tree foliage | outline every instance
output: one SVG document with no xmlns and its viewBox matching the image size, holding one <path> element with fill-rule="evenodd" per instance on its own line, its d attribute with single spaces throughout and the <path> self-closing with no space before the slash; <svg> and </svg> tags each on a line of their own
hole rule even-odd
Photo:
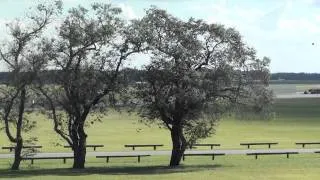
<svg viewBox="0 0 320 180">
<path fill-rule="evenodd" d="M 104 109 L 109 106 L 104 101 L 106 96 L 112 96 L 114 91 L 118 89 L 120 84 L 118 76 L 123 64 L 127 57 L 134 53 L 141 52 L 142 43 L 136 40 L 134 29 L 121 19 L 121 9 L 114 7 L 109 4 L 96 4 L 91 5 L 91 9 L 87 9 L 81 6 L 70 9 L 67 16 L 58 31 L 59 36 L 42 45 L 50 47 L 45 51 L 49 60 L 51 59 L 49 67 L 56 70 L 54 76 L 55 88 L 41 86 L 40 90 L 44 96 L 48 105 L 47 109 L 51 109 L 52 117 L 55 125 L 54 129 L 72 148 L 74 152 L 74 168 L 84 168 L 86 149 L 85 147 L 87 135 L 84 129 L 87 117 L 91 110 L 99 109 L 99 107 Z"/>
</svg>

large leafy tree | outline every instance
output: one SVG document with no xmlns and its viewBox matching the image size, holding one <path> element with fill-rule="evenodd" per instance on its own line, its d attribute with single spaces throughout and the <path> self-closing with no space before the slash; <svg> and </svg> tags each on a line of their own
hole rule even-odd
<svg viewBox="0 0 320 180">
<path fill-rule="evenodd" d="M 209 24 L 201 20 L 190 19 L 184 22 L 172 16 L 165 11 L 152 7 L 140 21 L 140 25 L 146 27 L 139 33 L 149 45 L 151 57 L 151 63 L 145 67 L 143 82 L 138 84 L 138 90 L 136 96 L 139 100 L 139 113 L 142 118 L 148 121 L 159 122 L 170 131 L 172 143 L 172 152 L 170 166 L 178 166 L 186 147 L 201 138 L 207 137 L 213 133 L 216 122 L 222 115 L 235 109 L 234 107 L 255 107 L 260 104 L 260 108 L 256 108 L 256 112 L 263 111 L 264 105 L 271 102 L 270 94 L 266 89 L 268 82 L 268 59 L 260 60 L 256 58 L 255 50 L 246 45 L 238 32 L 232 28 L 227 28 L 219 24 Z M 264 98 L 258 98 L 263 94 Z M 260 103 L 263 99 L 265 104 Z"/>
<path fill-rule="evenodd" d="M 32 97 L 31 87 L 37 75 L 44 67 L 45 63 L 41 57 L 37 52 L 37 45 L 41 37 L 41 35 L 50 22 L 54 15 L 61 11 L 61 1 L 57 1 L 52 4 L 39 4 L 33 9 L 31 13 L 28 13 L 25 19 L 18 19 L 9 24 L 8 23 L 9 33 L 9 40 L 3 43 L 3 44 L 0 48 L 0 59 L 7 68 L 9 72 L 9 76 L 6 82 L 1 86 L 0 93 L 0 117 L 4 124 L 5 133 L 10 141 L 15 144 L 14 161 L 11 168 L 15 170 L 19 169 L 21 158 L 21 153 L 24 141 L 22 133 L 23 131 L 27 131 L 34 127 L 34 122 L 29 119 L 25 114 L 26 108 L 30 107 L 32 100 L 29 98 Z"/>
<path fill-rule="evenodd" d="M 111 95 L 119 86 L 119 74 L 124 62 L 130 55 L 141 51 L 142 44 L 136 32 L 134 26 L 126 24 L 121 18 L 121 9 L 113 7 L 109 4 L 93 4 L 90 9 L 79 6 L 80 7 L 70 9 L 67 16 L 58 30 L 58 36 L 42 45 L 47 48 L 45 53 L 48 59 L 52 59 L 49 66 L 53 75 L 53 86 L 46 85 L 39 88 L 46 100 L 47 109 L 51 109 L 51 117 L 54 122 L 54 130 L 72 147 L 74 154 L 74 161 L 73 168 L 85 168 L 86 145 L 87 135 L 85 131 L 85 126 L 88 115 L 92 110 L 99 109 L 105 109 L 106 105 L 103 100 L 107 95 Z M 45 83 L 44 79 L 38 82 Z"/>
</svg>

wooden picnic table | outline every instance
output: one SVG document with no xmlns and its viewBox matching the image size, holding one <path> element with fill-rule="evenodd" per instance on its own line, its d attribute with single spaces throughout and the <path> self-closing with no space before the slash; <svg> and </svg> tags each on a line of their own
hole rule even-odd
<svg viewBox="0 0 320 180">
<path fill-rule="evenodd" d="M 27 149 L 40 148 L 42 148 L 42 146 L 40 145 L 26 145 L 21 148 Z M 10 152 L 14 151 L 12 150 L 15 149 L 15 146 L 3 146 L 2 149 L 9 149 Z"/>
<path fill-rule="evenodd" d="M 86 148 L 90 147 L 91 148 L 92 147 L 95 152 L 96 150 L 96 148 L 100 147 L 104 147 L 104 145 L 98 144 L 92 144 L 90 145 L 86 145 Z M 71 148 L 71 146 L 69 145 L 65 145 L 64 148 Z"/>
<path fill-rule="evenodd" d="M 122 158 L 133 157 L 137 157 L 138 159 L 138 163 L 140 163 L 140 158 L 142 157 L 146 157 L 151 155 L 141 154 L 143 155 L 137 154 L 139 155 L 100 155 L 95 157 L 98 158 L 106 158 L 106 162 L 108 163 L 110 158 Z"/>
<path fill-rule="evenodd" d="M 226 154 L 224 153 L 185 153 L 183 156 L 183 162 L 185 160 L 185 156 L 212 156 L 212 160 L 216 159 L 215 158 L 215 156 L 223 156 Z"/>
<path fill-rule="evenodd" d="M 298 154 L 298 152 L 262 152 L 258 153 L 260 152 L 257 152 L 253 153 L 247 153 L 247 155 L 254 155 L 256 160 L 258 157 L 258 155 L 273 155 L 286 154 L 287 156 L 287 158 L 289 158 L 289 154 Z"/>
<path fill-rule="evenodd" d="M 320 142 L 297 142 L 294 144 L 298 145 L 302 145 L 302 149 L 303 147 L 304 149 L 305 145 L 311 145 L 320 144 Z"/>
<path fill-rule="evenodd" d="M 49 160 L 54 159 L 63 159 L 63 163 L 65 164 L 66 163 L 66 159 L 72 159 L 75 157 L 71 156 L 56 156 L 40 157 L 34 157 L 31 156 L 27 157 L 22 157 L 22 160 L 31 160 L 31 164 L 34 164 L 34 160 L 47 160 L 51 159 Z"/>
<path fill-rule="evenodd" d="M 127 144 L 123 146 L 125 147 L 129 147 L 133 149 L 131 150 L 135 150 L 135 147 L 153 147 L 153 148 L 155 151 L 157 146 L 158 147 L 163 146 L 163 144 Z"/>
<path fill-rule="evenodd" d="M 192 144 L 190 147 L 191 150 L 193 147 L 200 146 L 210 146 L 212 150 L 214 146 L 220 146 L 220 144 L 206 143 L 200 143 L 202 144 L 196 143 L 198 144 Z"/>
<path fill-rule="evenodd" d="M 268 145 L 269 149 L 271 148 L 271 145 L 276 145 L 279 143 L 275 142 L 255 142 L 251 143 L 240 143 L 240 145 L 243 145 L 248 147 L 249 150 L 250 148 L 250 146 L 255 145 Z"/>
</svg>

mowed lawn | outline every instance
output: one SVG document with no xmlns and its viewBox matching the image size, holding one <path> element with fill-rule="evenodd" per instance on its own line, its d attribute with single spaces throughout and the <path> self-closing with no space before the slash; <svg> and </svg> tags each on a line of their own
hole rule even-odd
<svg viewBox="0 0 320 180">
<path fill-rule="evenodd" d="M 181 167 L 176 169 L 167 168 L 169 156 L 155 156 L 142 158 L 141 164 L 136 163 L 136 159 L 129 158 L 125 159 L 111 159 L 110 163 L 106 164 L 104 159 L 87 158 L 86 170 L 76 171 L 69 169 L 72 165 L 71 159 L 65 165 L 59 160 L 37 161 L 32 166 L 28 161 L 22 163 L 22 172 L 13 172 L 8 170 L 11 161 L 6 159 L 0 159 L 0 178 L 43 179 L 69 179 L 73 178 L 82 179 L 171 179 L 243 179 L 320 179 L 320 154 L 301 154 L 292 156 L 288 160 L 284 155 L 270 156 L 263 156 L 257 160 L 250 156 L 240 155 L 230 155 L 222 157 L 218 157 L 213 161 L 208 157 L 188 157 Z M 263 141 L 269 141 L 280 142 L 275 148 L 302 148 L 293 144 L 298 141 L 320 141 L 320 98 L 318 99 L 278 99 L 274 107 L 275 113 L 275 119 L 269 121 L 257 120 L 237 120 L 230 118 L 225 118 L 221 120 L 216 128 L 216 134 L 200 142 L 221 143 L 223 149 L 246 149 L 238 144 L 242 142 Z M 161 150 L 169 150 L 171 146 L 169 132 L 165 129 L 159 129 L 157 125 L 147 126 L 139 122 L 139 118 L 135 115 L 129 115 L 125 112 L 121 113 L 110 111 L 101 123 L 96 123 L 87 128 L 88 138 L 88 144 L 104 144 L 105 148 L 99 148 L 98 151 L 130 151 L 130 149 L 124 148 L 123 144 L 136 143 L 160 143 L 165 145 Z M 38 122 L 38 128 L 29 133 L 39 138 L 38 144 L 44 145 L 42 152 L 72 152 L 56 144 L 66 144 L 52 131 L 52 123 L 41 115 L 32 115 Z M 0 139 L 0 146 L 9 145 L 3 130 Z M 308 147 L 320 148 L 320 144 Z M 2 149 L 0 153 L 8 153 Z"/>
</svg>

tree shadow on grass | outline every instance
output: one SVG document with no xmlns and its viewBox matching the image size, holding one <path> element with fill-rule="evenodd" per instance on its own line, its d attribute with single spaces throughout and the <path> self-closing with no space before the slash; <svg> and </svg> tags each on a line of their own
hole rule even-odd
<svg viewBox="0 0 320 180">
<path fill-rule="evenodd" d="M 9 170 L 0 170 L 0 178 L 34 177 L 39 176 L 72 176 L 97 175 L 141 175 L 164 174 L 180 173 L 189 172 L 195 172 L 208 170 L 212 170 L 223 167 L 220 165 L 184 165 L 175 168 L 171 168 L 167 166 L 153 166 L 131 167 L 91 167 L 81 170 L 76 170 L 68 168 L 54 169 L 35 169 L 15 171 Z"/>
</svg>

